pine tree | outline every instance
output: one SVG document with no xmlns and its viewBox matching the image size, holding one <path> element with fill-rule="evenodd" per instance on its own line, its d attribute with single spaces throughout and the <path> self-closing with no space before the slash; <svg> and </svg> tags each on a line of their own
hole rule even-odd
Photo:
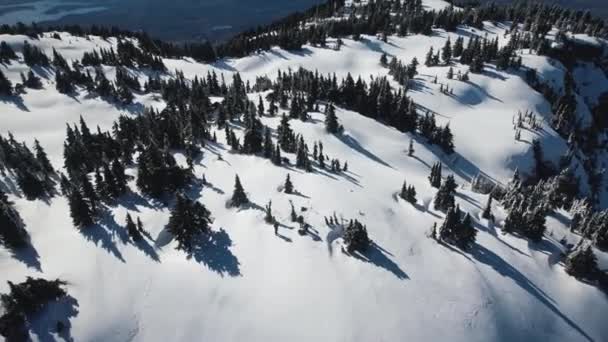
<svg viewBox="0 0 608 342">
<path fill-rule="evenodd" d="M 451 42 L 450 38 L 448 38 L 442 50 L 442 59 L 443 61 L 446 65 L 449 64 L 452 56 L 452 51 Z"/>
<path fill-rule="evenodd" d="M 464 40 L 462 37 L 458 37 L 455 42 L 454 44 L 452 53 L 454 57 L 460 57 L 462 54 L 464 48 L 463 46 Z"/>
<path fill-rule="evenodd" d="M 414 146 L 413 139 L 410 139 L 408 150 L 408 156 L 412 157 L 414 155 L 415 151 Z"/>
<path fill-rule="evenodd" d="M 16 249 L 22 248 L 28 245 L 28 235 L 23 226 L 23 222 L 17 210 L 13 207 L 13 203 L 9 201 L 8 196 L 0 189 L 0 242 L 9 248 Z"/>
<path fill-rule="evenodd" d="M 142 234 L 146 234 L 146 232 L 142 222 L 139 216 L 137 219 L 137 230 Z"/>
<path fill-rule="evenodd" d="M 472 220 L 469 214 L 467 213 L 462 220 L 460 219 L 461 213 L 459 207 L 451 207 L 448 211 L 439 232 L 439 239 L 446 242 L 454 244 L 464 250 L 468 249 L 475 241 L 477 232 L 472 224 Z"/>
<path fill-rule="evenodd" d="M 272 201 L 269 201 L 265 208 L 265 222 L 269 224 L 273 224 L 275 223 L 275 219 L 273 215 L 272 214 Z"/>
<path fill-rule="evenodd" d="M 11 96 L 13 93 L 13 88 L 12 83 L 4 74 L 0 69 L 0 95 L 7 96 Z"/>
<path fill-rule="evenodd" d="M 307 172 L 311 172 L 312 168 L 311 163 L 308 156 L 308 148 L 304 141 L 303 137 L 301 135 L 296 150 L 296 167 L 306 170 Z"/>
<path fill-rule="evenodd" d="M 34 74 L 32 70 L 29 70 L 27 76 L 24 81 L 23 84 L 27 87 L 33 89 L 40 89 L 43 87 L 42 82 L 40 78 Z"/>
<path fill-rule="evenodd" d="M 235 185 L 233 195 L 231 201 L 231 205 L 234 207 L 240 207 L 245 204 L 249 203 L 249 201 L 245 192 L 242 186 L 239 178 L 236 174 L 235 181 Z"/>
<path fill-rule="evenodd" d="M 399 195 L 402 199 L 406 200 L 408 197 L 407 198 L 408 192 L 408 188 L 407 183 L 408 182 L 404 181 Z"/>
<path fill-rule="evenodd" d="M 385 67 L 388 64 L 387 55 L 386 53 L 382 53 L 380 60 L 380 64 Z"/>
<path fill-rule="evenodd" d="M 477 231 L 473 226 L 471 216 L 467 213 L 463 219 L 458 226 L 455 242 L 457 246 L 464 250 L 466 250 L 475 242 L 476 238 Z"/>
<path fill-rule="evenodd" d="M 437 163 L 433 165 L 431 169 L 431 173 L 429 177 L 429 180 L 432 187 L 439 188 L 441 185 L 442 177 L 441 172 L 442 174 L 442 167 L 441 163 Z"/>
<path fill-rule="evenodd" d="M 567 273 L 577 278 L 589 279 L 593 279 L 598 275 L 599 270 L 596 257 L 591 247 L 582 245 L 567 256 L 565 263 L 565 268 Z"/>
<path fill-rule="evenodd" d="M 488 199 L 487 203 L 482 214 L 482 218 L 489 220 L 493 217 L 492 210 L 492 197 L 491 193 Z"/>
<path fill-rule="evenodd" d="M 346 227 L 343 239 L 347 250 L 350 254 L 356 251 L 365 252 L 369 246 L 371 242 L 368 236 L 367 230 L 365 226 L 356 220 L 352 221 L 352 219 L 347 227 Z"/>
<path fill-rule="evenodd" d="M 272 159 L 275 148 L 273 141 L 272 141 L 270 129 L 267 127 L 265 127 L 264 132 L 263 152 L 263 156 L 268 159 Z"/>
<path fill-rule="evenodd" d="M 417 202 L 417 193 L 414 186 L 412 185 L 410 185 L 407 190 L 405 199 L 409 202 L 413 204 L 416 204 Z"/>
<path fill-rule="evenodd" d="M 326 113 L 325 124 L 327 132 L 332 133 L 330 134 L 335 134 L 339 133 L 340 127 L 335 111 L 335 107 L 331 103 L 327 108 Z"/>
<path fill-rule="evenodd" d="M 445 211 L 454 206 L 455 202 L 454 198 L 454 194 L 457 186 L 452 175 L 447 177 L 445 182 L 440 186 L 439 190 L 436 195 L 434 202 L 434 206 L 435 210 Z"/>
<path fill-rule="evenodd" d="M 452 80 L 454 76 L 454 72 L 452 67 L 451 66 L 448 70 L 447 74 L 447 78 L 451 80 L 451 78 Z"/>
<path fill-rule="evenodd" d="M 111 172 L 115 181 L 115 187 L 116 191 L 115 192 L 117 196 L 123 195 L 127 192 L 128 188 L 128 182 L 127 177 L 125 173 L 125 169 L 121 162 L 117 159 L 115 159 L 112 164 Z"/>
<path fill-rule="evenodd" d="M 288 194 L 292 194 L 294 190 L 293 185 L 290 179 L 290 175 L 288 173 L 287 175 L 284 186 L 284 192 Z"/>
<path fill-rule="evenodd" d="M 74 226 L 75 226 L 81 229 L 93 225 L 93 212 L 88 203 L 84 199 L 82 195 L 79 190 L 75 190 L 70 193 L 68 198 L 69 202 L 70 212 Z"/>
<path fill-rule="evenodd" d="M 296 222 L 297 220 L 297 216 L 293 202 L 290 201 L 291 210 L 290 215 L 290 217 L 292 222 Z"/>
<path fill-rule="evenodd" d="M 433 51 L 433 47 L 431 47 L 426 56 L 425 61 L 425 65 L 428 67 L 433 66 L 433 57 L 434 53 Z"/>
<path fill-rule="evenodd" d="M 93 186 L 90 181 L 87 175 L 82 175 L 80 182 L 81 190 L 84 197 L 88 204 L 91 209 L 92 213 L 97 213 L 97 205 L 99 201 L 99 197 Z"/>
<path fill-rule="evenodd" d="M 36 156 L 36 159 L 41 165 L 46 174 L 49 175 L 54 174 L 55 172 L 50 162 L 46 153 L 42 147 L 37 139 L 35 139 L 34 147 Z"/>
<path fill-rule="evenodd" d="M 260 94 L 258 101 L 258 105 L 257 109 L 258 113 L 259 116 L 263 116 L 265 112 L 264 104 L 262 98 Z"/>
<path fill-rule="evenodd" d="M 281 120 L 281 121 L 278 127 L 277 126 L 278 142 L 279 146 L 286 152 L 295 152 L 295 142 L 294 135 L 289 123 L 289 119 L 284 113 Z"/>
<path fill-rule="evenodd" d="M 134 222 L 130 214 L 131 213 L 127 213 L 126 220 L 126 229 L 132 241 L 137 242 L 142 240 L 142 235 L 136 224 Z M 140 221 L 137 222 L 140 223 Z"/>
<path fill-rule="evenodd" d="M 282 160 L 281 151 L 279 146 L 277 143 L 273 157 L 273 163 L 276 165 L 280 165 L 282 164 Z"/>
<path fill-rule="evenodd" d="M 213 221 L 211 218 L 211 214 L 205 206 L 198 202 L 193 201 L 181 195 L 177 196 L 176 204 L 171 213 L 167 227 L 169 232 L 173 234 L 178 244 L 177 249 L 186 251 L 188 253 L 192 253 L 194 249 L 194 239 L 197 235 L 206 233 L 210 231 L 210 225 Z"/>
</svg>

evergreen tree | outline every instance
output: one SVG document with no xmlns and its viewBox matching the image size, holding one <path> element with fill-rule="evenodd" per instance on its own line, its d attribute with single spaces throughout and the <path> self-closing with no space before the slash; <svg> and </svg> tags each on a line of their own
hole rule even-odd
<svg viewBox="0 0 608 342">
<path fill-rule="evenodd" d="M 36 157 L 36 159 L 40 164 L 47 175 L 54 174 L 55 172 L 50 162 L 46 153 L 42 147 L 37 139 L 35 139 L 34 146 Z"/>
<path fill-rule="evenodd" d="M 258 113 L 259 116 L 263 116 L 265 112 L 264 104 L 262 98 L 260 94 L 258 101 L 258 105 L 257 109 Z"/>
<path fill-rule="evenodd" d="M 452 78 L 453 80 L 454 75 L 454 71 L 452 67 L 451 66 L 448 70 L 447 74 L 447 78 L 451 80 Z"/>
<path fill-rule="evenodd" d="M 416 204 L 417 202 L 417 193 L 414 186 L 412 185 L 411 185 L 407 188 L 406 197 L 405 199 L 412 204 Z"/>
<path fill-rule="evenodd" d="M 267 205 L 265 207 L 265 222 L 269 224 L 274 224 L 276 221 L 273 215 L 272 214 L 272 201 L 269 201 Z"/>
<path fill-rule="evenodd" d="M 414 155 L 415 151 L 414 146 L 413 139 L 410 139 L 408 150 L 408 156 L 412 157 Z"/>
<path fill-rule="evenodd" d="M 447 181 L 441 185 L 436 195 L 434 202 L 434 209 L 437 210 L 445 211 L 450 208 L 454 207 L 455 203 L 454 196 L 454 192 L 451 188 L 449 183 Z"/>
<path fill-rule="evenodd" d="M 407 183 L 408 182 L 404 181 L 399 195 L 402 199 L 406 200 L 407 198 L 408 192 L 408 188 Z"/>
<path fill-rule="evenodd" d="M 0 69 L 0 95 L 3 96 L 11 96 L 13 93 L 13 88 L 12 83 L 4 74 Z"/>
<path fill-rule="evenodd" d="M 23 81 L 24 86 L 25 86 L 32 89 L 40 89 L 43 87 L 42 82 L 40 78 L 34 74 L 32 70 L 28 70 L 27 78 L 24 78 L 24 83 Z"/>
<path fill-rule="evenodd" d="M 213 222 L 210 211 L 205 206 L 198 202 L 193 201 L 181 195 L 177 196 L 176 204 L 171 213 L 167 227 L 169 232 L 173 234 L 178 244 L 177 249 L 186 251 L 188 253 L 194 252 L 194 238 L 198 235 L 210 232 L 210 224 Z"/>
<path fill-rule="evenodd" d="M 463 46 L 464 40 L 462 37 L 458 37 L 455 42 L 454 44 L 452 53 L 454 57 L 458 57 L 457 58 L 461 56 L 464 48 Z"/>
<path fill-rule="evenodd" d="M 431 169 L 431 173 L 429 177 L 429 180 L 432 187 L 439 188 L 441 185 L 442 177 L 441 172 L 442 174 L 442 167 L 441 163 L 437 162 L 439 163 L 434 164 Z"/>
<path fill-rule="evenodd" d="M 279 146 L 286 152 L 295 152 L 295 141 L 294 134 L 290 126 L 289 122 L 289 118 L 284 114 L 283 115 L 281 121 L 278 127 L 277 126 L 278 142 Z"/>
<path fill-rule="evenodd" d="M 92 213 L 97 213 L 97 205 L 99 201 L 99 197 L 90 181 L 90 180 L 86 174 L 81 175 L 80 183 L 81 191 L 88 205 L 91 209 Z"/>
<path fill-rule="evenodd" d="M 442 59 L 443 61 L 446 65 L 449 64 L 452 56 L 452 51 L 451 42 L 450 38 L 448 38 L 442 50 Z"/>
<path fill-rule="evenodd" d="M 231 201 L 231 205 L 234 207 L 240 207 L 245 204 L 249 203 L 249 201 L 245 192 L 242 186 L 239 178 L 236 174 L 235 181 L 235 185 L 233 195 Z"/>
<path fill-rule="evenodd" d="M 137 230 L 142 234 L 147 234 L 147 232 L 146 232 L 142 222 L 139 216 L 137 219 Z"/>
<path fill-rule="evenodd" d="M 125 173 L 125 169 L 121 162 L 117 159 L 115 159 L 112 164 L 111 172 L 113 177 L 115 181 L 115 192 L 117 196 L 123 195 L 127 192 L 128 188 L 128 182 L 127 177 Z"/>
<path fill-rule="evenodd" d="M 487 203 L 482 214 L 482 218 L 489 220 L 493 217 L 492 210 L 492 197 L 491 193 L 488 199 Z"/>
<path fill-rule="evenodd" d="M 472 220 L 469 214 L 467 213 L 462 220 L 460 219 L 461 213 L 459 207 L 451 207 L 448 211 L 439 232 L 439 236 L 440 240 L 453 244 L 464 250 L 468 249 L 475 241 L 477 232 L 472 224 Z"/>
<path fill-rule="evenodd" d="M 352 219 L 347 227 L 346 227 L 343 239 L 347 250 L 350 254 L 356 251 L 365 252 L 369 246 L 371 242 L 368 236 L 367 230 L 365 226 L 356 220 L 352 221 Z"/>
<path fill-rule="evenodd" d="M 265 127 L 264 131 L 263 152 L 263 156 L 268 159 L 272 159 L 275 149 L 274 143 L 273 143 L 270 130 L 268 127 Z"/>
<path fill-rule="evenodd" d="M 382 53 L 380 60 L 380 64 L 385 67 L 386 65 L 387 67 L 388 62 L 387 55 L 386 53 Z"/>
<path fill-rule="evenodd" d="M 296 222 L 297 220 L 297 216 L 293 202 L 290 201 L 291 210 L 290 215 L 290 217 L 292 222 Z"/>
<path fill-rule="evenodd" d="M 308 156 L 308 148 L 302 136 L 300 136 L 296 151 L 296 167 L 306 170 L 307 172 L 311 172 L 312 168 L 311 163 Z"/>
<path fill-rule="evenodd" d="M 288 173 L 287 175 L 284 186 L 284 192 L 288 194 L 292 194 L 294 190 L 294 188 L 290 178 L 290 176 Z"/>
<path fill-rule="evenodd" d="M 23 222 L 17 210 L 13 207 L 13 203 L 9 201 L 7 195 L 0 189 L 0 242 L 9 248 L 18 249 L 28 245 L 28 235 L 23 226 Z"/>
<path fill-rule="evenodd" d="M 590 279 L 594 279 L 598 274 L 599 270 L 596 257 L 591 247 L 581 245 L 567 256 L 565 263 L 565 268 L 567 273 L 577 278 Z"/>
<path fill-rule="evenodd" d="M 131 216 L 130 213 L 127 213 L 126 220 L 126 229 L 132 241 L 137 242 L 142 240 L 143 238 L 141 233 Z M 138 223 L 140 223 L 139 219 L 138 218 Z"/>
<path fill-rule="evenodd" d="M 93 212 L 91 208 L 87 202 L 83 197 L 79 190 L 71 191 L 68 197 L 69 202 L 70 212 L 74 226 L 75 226 L 81 229 L 90 226 L 94 223 L 93 220 Z"/>
<path fill-rule="evenodd" d="M 433 53 L 433 47 L 431 47 L 426 56 L 425 60 L 425 64 L 428 68 L 429 67 L 434 65 L 433 60 L 434 51 Z"/>
<path fill-rule="evenodd" d="M 339 133 L 340 129 L 340 127 L 335 111 L 335 107 L 331 103 L 327 108 L 326 113 L 325 124 L 327 132 L 332 133 L 330 134 L 335 134 Z"/>
<path fill-rule="evenodd" d="M 273 163 L 276 165 L 280 165 L 282 164 L 282 160 L 281 151 L 279 146 L 277 143 L 273 157 Z"/>
</svg>

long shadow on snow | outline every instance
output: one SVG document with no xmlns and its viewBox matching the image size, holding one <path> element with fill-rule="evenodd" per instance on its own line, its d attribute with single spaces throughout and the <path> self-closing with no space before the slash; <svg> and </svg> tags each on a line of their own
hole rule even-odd
<svg viewBox="0 0 608 342">
<path fill-rule="evenodd" d="M 394 274 L 398 278 L 402 280 L 410 279 L 408 275 L 393 261 L 385 254 L 391 254 L 385 250 L 378 245 L 373 241 L 365 252 L 348 253 L 343 250 L 344 253 L 364 262 L 372 264 Z"/>
<path fill-rule="evenodd" d="M 381 45 L 379 41 L 373 41 L 365 37 L 361 37 L 360 42 L 364 44 L 367 48 L 371 50 L 383 54 L 381 53 L 386 53 L 387 57 L 392 57 L 392 55 L 388 53 L 385 52 Z"/>
<path fill-rule="evenodd" d="M 117 224 L 113 215 L 109 210 L 104 210 L 100 216 L 99 220 L 95 225 L 81 229 L 80 231 L 87 240 L 92 241 L 97 245 L 98 245 L 124 263 L 126 263 L 121 253 L 118 249 L 116 243 L 117 243 L 116 238 L 119 238 L 123 243 L 128 241 L 128 236 L 124 228 Z"/>
<path fill-rule="evenodd" d="M 27 112 L 30 112 L 29 108 L 25 105 L 23 100 L 22 97 L 18 96 L 0 96 L 0 102 L 5 103 L 11 103 L 15 105 L 19 110 Z"/>
<path fill-rule="evenodd" d="M 218 231 L 213 231 L 207 234 L 202 234 L 198 236 L 194 242 L 194 249 L 188 258 L 192 258 L 199 263 L 203 264 L 213 271 L 222 276 L 227 275 L 232 277 L 241 276 L 240 263 L 237 257 L 231 252 L 230 248 L 233 244 L 231 239 L 223 228 Z"/>
<path fill-rule="evenodd" d="M 343 134 L 341 135 L 337 135 L 338 139 L 345 144 L 366 157 L 380 164 L 389 168 L 394 169 L 393 167 L 371 152 L 363 147 L 356 139 L 351 136 L 347 134 Z"/>
<path fill-rule="evenodd" d="M 149 199 L 135 192 L 130 191 L 126 194 L 122 196 L 119 200 L 114 203 L 117 205 L 122 206 L 130 211 L 140 212 L 139 207 L 143 207 L 154 210 L 159 210 L 163 208 L 163 204 L 152 199 Z"/>
<path fill-rule="evenodd" d="M 564 314 L 560 310 L 556 305 L 554 300 L 527 278 L 527 277 L 497 255 L 481 245 L 476 244 L 471 250 L 472 257 L 478 262 L 489 266 L 502 276 L 510 278 L 519 286 L 533 296 L 557 316 L 559 317 L 573 329 L 583 336 L 587 341 L 594 341 L 592 337 L 587 334 L 582 328 Z"/>
<path fill-rule="evenodd" d="M 448 155 L 437 146 L 429 143 L 425 138 L 415 133 L 413 137 L 417 144 L 422 145 L 434 154 L 441 161 L 444 166 L 448 166 L 450 170 L 460 177 L 468 182 L 472 181 L 474 177 L 480 175 L 498 184 L 500 183 L 497 180 L 481 170 L 466 158 L 457 152 L 453 152 L 452 154 Z M 411 156 L 420 162 L 430 169 L 431 168 L 430 164 L 415 155 Z"/>
<path fill-rule="evenodd" d="M 42 312 L 38 313 L 30 325 L 31 332 L 37 337 L 38 341 L 45 342 L 52 342 L 57 340 L 53 333 L 57 334 L 63 341 L 72 342 L 75 340 L 71 335 L 71 324 L 70 319 L 78 315 L 78 302 L 74 297 L 67 295 L 54 302 L 49 303 Z M 63 328 L 61 332 L 57 332 L 57 323 L 59 322 L 63 323 Z"/>
<path fill-rule="evenodd" d="M 38 271 L 42 273 L 42 269 L 40 261 L 40 256 L 34 246 L 29 242 L 28 246 L 15 250 L 11 250 L 11 255 L 16 259 L 24 264 L 29 268 L 33 268 Z"/>
</svg>

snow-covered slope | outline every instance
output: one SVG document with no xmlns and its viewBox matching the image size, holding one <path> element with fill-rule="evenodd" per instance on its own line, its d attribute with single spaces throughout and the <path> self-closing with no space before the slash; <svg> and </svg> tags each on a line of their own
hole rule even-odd
<svg viewBox="0 0 608 342">
<path fill-rule="evenodd" d="M 292 128 L 308 141 L 322 141 L 327 154 L 348 162 L 349 171 L 340 175 L 321 171 L 306 173 L 291 167 L 277 167 L 263 158 L 230 153 L 221 130 L 217 130 L 218 144 L 208 144 L 193 173 L 201 179 L 204 174 L 210 185 L 190 188 L 188 196 L 205 204 L 215 218 L 212 243 L 203 243 L 189 260 L 165 231 L 170 209 L 139 195 L 133 180 L 129 186 L 134 191 L 103 217 L 100 225 L 82 233 L 73 227 L 66 198 L 57 196 L 49 201 L 30 201 L 11 194 L 30 234 L 37 255 L 15 255 L 0 247 L 0 293 L 8 290 L 5 280 L 20 281 L 29 276 L 66 279 L 73 302 L 53 303 L 32 327 L 33 339 L 42 341 L 70 337 L 75 341 L 234 341 L 239 340 L 262 341 L 296 340 L 345 341 L 441 340 L 460 341 L 608 341 L 608 329 L 603 321 L 608 311 L 608 300 L 599 289 L 567 275 L 559 262 L 569 214 L 563 212 L 548 219 L 549 235 L 539 244 L 499 232 L 500 228 L 480 218 L 487 196 L 470 191 L 470 181 L 479 173 L 504 185 L 516 168 L 525 173 L 534 165 L 529 143 L 534 138 L 540 139 L 548 159 L 557 160 L 567 146 L 545 121 L 541 133 L 523 132 L 521 142 L 514 141 L 513 116 L 519 111 L 531 110 L 548 120 L 552 108 L 541 95 L 528 86 L 519 73 L 500 71 L 488 66 L 483 74 L 473 75 L 468 83 L 446 79 L 447 67 L 420 67 L 415 87 L 408 93 L 420 107 L 436 112 L 439 123 L 449 122 L 455 136 L 456 154 L 448 156 L 414 136 L 403 133 L 354 112 L 338 109 L 337 114 L 346 131 L 341 137 L 326 134 L 321 113 L 312 113 L 309 122 L 291 121 Z M 210 69 L 222 74 L 228 81 L 237 70 L 245 80 L 297 68 L 368 78 L 388 74 L 378 61 L 383 52 L 408 62 L 414 57 L 422 61 L 429 47 L 441 48 L 449 34 L 438 30 L 434 36 L 389 37 L 387 43 L 366 35 L 361 42 L 345 39 L 341 51 L 306 46 L 303 51 L 290 52 L 279 49 L 207 65 L 188 60 L 164 60 L 170 70 L 182 70 L 187 77 L 204 76 Z M 136 116 L 144 106 L 165 106 L 156 95 L 137 96 L 135 105 L 124 109 L 85 94 L 70 97 L 58 93 L 53 86 L 53 70 L 35 70 L 44 79 L 45 90 L 30 90 L 17 101 L 8 99 L 0 103 L 0 134 L 13 133 L 17 140 L 39 139 L 56 167 L 62 167 L 66 123 L 75 123 L 81 114 L 90 126 L 108 129 L 121 112 Z M 444 162 L 444 174 L 454 174 L 459 185 L 457 203 L 474 217 L 478 234 L 476 246 L 467 254 L 428 239 L 431 225 L 443 222 L 443 213 L 432 210 L 433 189 L 427 179 L 431 164 Z M 340 233 L 327 227 L 323 218 L 334 214 L 347 220 L 356 218 L 366 224 L 374 244 L 367 259 L 348 256 L 340 250 Z M 116 42 L 65 36 L 60 41 L 49 38 L 30 42 L 48 51 L 54 47 L 68 59 L 81 57 L 84 51 Z M 140 217 L 151 236 L 137 246 L 127 240 L 124 225 L 126 212 Z M 247 210 L 226 209 L 237 172 L 254 206 Z M 524 65 L 537 69 L 541 77 L 563 79 L 547 58 L 529 55 L 523 51 Z M 298 235 L 296 224 L 289 221 L 290 201 L 313 227 L 308 235 Z M 404 179 L 418 189 L 418 202 L 414 206 L 396 197 Z M 464 29 L 450 35 L 503 35 L 505 27 L 487 24 L 484 31 Z M 263 206 L 270 200 L 280 225 L 278 236 L 264 220 Z M 18 82 L 24 64 L 16 63 L 0 66 L 8 77 Z M 299 195 L 287 195 L 277 190 L 289 172 Z M 48 332 L 58 319 L 71 322 L 68 337 Z M 23 37 L 0 36 L 18 50 Z M 408 157 L 406 151 L 410 138 L 415 138 L 415 157 Z M 439 83 L 448 84 L 454 93 L 450 97 L 439 92 Z M 275 129 L 280 119 L 265 117 L 263 123 Z M 503 210 L 494 208 L 498 224 L 505 218 Z M 587 74 L 580 87 L 594 80 Z"/>
</svg>

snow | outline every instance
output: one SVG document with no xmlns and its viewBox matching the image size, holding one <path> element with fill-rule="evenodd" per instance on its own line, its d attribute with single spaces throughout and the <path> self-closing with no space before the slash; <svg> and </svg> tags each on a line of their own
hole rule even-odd
<svg viewBox="0 0 608 342">
<path fill-rule="evenodd" d="M 600 341 L 608 339 L 604 318 L 608 311 L 605 295 L 597 288 L 568 276 L 557 261 L 563 248 L 558 241 L 566 233 L 567 214 L 549 218 L 550 235 L 538 245 L 499 231 L 505 213 L 496 206 L 497 226 L 479 218 L 488 197 L 470 191 L 469 181 L 479 173 L 505 184 L 516 168 L 527 173 L 533 164 L 529 141 L 540 138 L 547 158 L 557 160 L 567 146 L 545 121 L 541 133 L 522 132 L 522 142 L 515 142 L 512 120 L 517 111 L 532 110 L 548 121 L 552 113 L 549 104 L 523 81 L 521 74 L 496 70 L 491 66 L 465 83 L 446 79 L 447 68 L 420 66 L 415 88 L 408 92 L 420 107 L 436 112 L 440 125 L 449 122 L 455 136 L 456 156 L 446 156 L 417 136 L 405 134 L 348 110 L 336 110 L 345 131 L 341 138 L 325 133 L 322 113 L 312 113 L 310 122 L 291 121 L 292 128 L 310 143 L 321 139 L 327 155 L 348 162 L 349 172 L 340 175 L 323 172 L 305 173 L 290 167 L 277 167 L 262 158 L 229 153 L 222 130 L 217 132 L 218 144 L 209 144 L 194 171 L 199 178 L 204 174 L 210 185 L 192 188 L 187 195 L 204 203 L 214 215 L 214 241 L 188 259 L 164 231 L 170 210 L 139 195 L 132 180 L 133 192 L 103 217 L 101 224 L 82 233 L 72 226 L 66 199 L 58 196 L 48 202 L 27 200 L 11 195 L 27 226 L 38 257 L 14 257 L 0 247 L 0 293 L 8 290 L 5 280 L 20 281 L 27 275 L 68 280 L 68 292 L 77 301 L 76 314 L 54 306 L 34 323 L 34 339 L 44 341 L 42 329 L 58 319 L 71 320 L 70 336 L 76 341 L 189 341 L 193 340 L 306 341 L 340 341 L 437 340 L 466 341 L 513 340 Z M 301 52 L 288 52 L 280 49 L 206 65 L 187 60 L 164 60 L 170 70 L 182 70 L 187 77 L 204 76 L 210 69 L 222 74 L 228 82 L 237 70 L 245 80 L 301 67 L 343 77 L 348 73 L 367 79 L 388 73 L 378 62 L 383 51 L 408 63 L 415 56 L 422 62 L 430 46 L 442 47 L 448 34 L 438 30 L 434 36 L 389 37 L 388 44 L 367 35 L 361 42 L 345 39 L 341 52 L 308 46 Z M 30 91 L 19 101 L 0 102 L 0 134 L 11 131 L 17 139 L 30 143 L 38 137 L 56 167 L 61 167 L 66 123 L 75 123 L 82 114 L 89 126 L 108 129 L 121 112 L 136 116 L 144 105 L 164 106 L 154 95 L 137 96 L 134 108 L 119 108 L 100 99 L 83 95 L 68 97 L 54 91 L 52 71 L 47 71 L 44 90 Z M 459 185 L 457 203 L 474 217 L 479 231 L 476 248 L 466 253 L 438 244 L 427 237 L 432 223 L 443 221 L 443 214 L 431 209 L 434 192 L 427 181 L 430 166 L 439 160 L 444 163 L 444 175 L 455 173 Z M 367 260 L 345 255 L 340 248 L 339 235 L 324 224 L 324 217 L 334 214 L 347 220 L 355 218 L 365 223 L 375 244 Z M 104 42 L 64 36 L 61 41 L 46 38 L 31 42 L 47 50 L 54 46 L 68 58 L 76 58 Z M 126 240 L 124 227 L 126 211 L 141 218 L 152 238 L 136 246 Z M 560 67 L 543 57 L 524 55 L 524 66 L 537 68 L 540 76 L 560 86 Z M 237 172 L 254 206 L 243 210 L 227 209 L 225 204 L 231 193 Z M 289 218 L 290 200 L 312 226 L 312 234 L 301 236 Z M 416 206 L 394 198 L 404 180 L 415 186 L 419 196 Z M 273 213 L 282 224 L 277 237 L 264 221 L 262 208 L 272 199 Z M 277 191 L 288 173 L 300 195 L 287 195 Z M 18 63 L 0 67 L 13 80 L 26 67 Z M 454 89 L 454 96 L 442 95 L 433 77 Z M 415 139 L 415 157 L 408 157 L 405 151 L 411 137 Z M 276 128 L 280 118 L 262 118 L 265 125 Z M 17 45 L 25 38 L 4 36 L 0 38 Z M 479 34 L 465 29 L 448 36 Z M 501 27 L 491 26 L 487 32 L 502 35 Z M 443 1 L 426 1 L 436 7 Z M 455 70 L 467 70 L 455 64 Z"/>
</svg>

